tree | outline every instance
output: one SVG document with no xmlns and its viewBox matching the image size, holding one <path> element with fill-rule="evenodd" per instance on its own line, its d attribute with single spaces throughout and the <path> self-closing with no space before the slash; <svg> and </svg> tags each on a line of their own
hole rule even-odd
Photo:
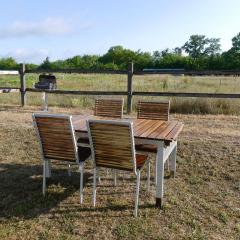
<svg viewBox="0 0 240 240">
<path fill-rule="evenodd" d="M 204 52 L 206 44 L 208 43 L 208 39 L 203 35 L 192 35 L 189 40 L 184 44 L 182 48 L 186 51 L 185 52 L 189 54 L 189 56 L 193 57 L 194 59 L 198 58 L 202 56 Z"/>
<path fill-rule="evenodd" d="M 170 49 L 168 48 L 165 49 L 161 51 L 161 56 L 164 57 L 168 55 L 169 53 L 170 55 Z"/>
<path fill-rule="evenodd" d="M 7 58 L 4 58 L 0 59 L 0 69 L 3 70 L 14 70 L 18 69 L 18 65 L 16 61 L 12 58 L 11 57 Z"/>
<path fill-rule="evenodd" d="M 126 49 L 121 46 L 112 46 L 108 51 L 108 52 L 101 57 L 99 58 L 99 62 L 104 64 L 111 63 L 118 65 L 120 70 L 122 70 L 127 69 L 128 63 L 137 59 L 138 52 L 135 52 L 129 49 Z"/>
<path fill-rule="evenodd" d="M 225 69 L 240 69 L 240 33 L 239 33 L 234 37 L 232 39 L 232 48 L 228 51 L 223 53 L 222 56 L 224 60 L 225 64 L 224 65 Z"/>
<path fill-rule="evenodd" d="M 189 40 L 184 44 L 182 48 L 186 51 L 185 52 L 189 54 L 189 56 L 190 56 L 195 59 L 206 56 L 212 56 L 218 54 L 220 51 L 220 39 L 218 38 L 206 38 L 206 36 L 202 35 L 192 35 Z"/>
<path fill-rule="evenodd" d="M 45 57 L 47 58 L 42 62 L 44 63 L 40 64 L 39 68 L 42 69 L 51 69 L 51 64 L 49 60 L 49 57 Z"/>
<path fill-rule="evenodd" d="M 240 53 L 240 31 L 236 36 L 232 38 L 232 46 L 231 50 L 236 53 Z"/>
<path fill-rule="evenodd" d="M 182 48 L 180 47 L 176 47 L 171 51 L 176 55 L 181 56 L 182 54 Z"/>
<path fill-rule="evenodd" d="M 212 39 L 208 39 L 208 46 L 206 48 L 204 53 L 209 56 L 214 56 L 218 54 L 219 54 L 220 50 L 221 52 L 220 38 L 210 38 Z"/>
</svg>

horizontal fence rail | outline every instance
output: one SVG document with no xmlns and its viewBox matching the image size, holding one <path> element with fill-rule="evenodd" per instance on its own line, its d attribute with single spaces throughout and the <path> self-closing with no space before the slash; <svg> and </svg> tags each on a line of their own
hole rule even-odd
<svg viewBox="0 0 240 240">
<path fill-rule="evenodd" d="M 240 98 L 240 93 L 238 94 L 219 93 L 194 93 L 176 92 L 135 92 L 135 90 L 132 94 L 135 96 L 161 96 L 178 97 L 190 97 L 211 98 Z"/>
<path fill-rule="evenodd" d="M 179 97 L 190 97 L 215 98 L 240 98 L 240 93 L 235 94 L 225 93 L 200 93 L 194 92 L 196 93 L 176 92 L 143 92 L 133 91 L 132 94 L 134 96 L 158 96 Z M 123 96 L 128 95 L 128 92 L 124 91 L 88 91 L 68 90 L 49 90 L 30 88 L 26 88 L 27 93 L 28 92 L 44 92 L 52 94 L 58 94 L 85 95 L 116 95 Z"/>
<path fill-rule="evenodd" d="M 132 109 L 132 102 L 133 96 L 166 97 L 181 97 L 204 98 L 221 98 L 240 99 L 240 93 L 214 93 L 184 92 L 152 92 L 134 91 L 133 86 L 133 76 L 136 75 L 167 74 L 178 75 L 201 76 L 240 76 L 240 70 L 218 70 L 192 71 L 181 69 L 145 69 L 142 71 L 134 71 L 133 63 L 129 63 L 127 70 L 93 70 L 71 69 L 44 69 L 26 70 L 24 64 L 20 64 L 20 68 L 19 71 L 0 71 L 0 74 L 19 74 L 21 87 L 19 88 L 4 87 L 0 87 L 0 92 L 21 92 L 21 102 L 23 107 L 26 103 L 26 92 L 38 92 L 43 94 L 43 100 L 45 105 L 45 109 L 47 109 L 48 100 L 47 95 L 50 94 L 59 94 L 99 96 L 101 95 L 105 96 L 109 95 L 116 96 L 127 96 L 127 112 L 130 113 Z M 51 90 L 31 88 L 26 88 L 26 74 L 33 73 L 39 74 L 42 73 L 60 73 L 93 74 L 126 74 L 127 87 L 126 91 L 92 91 L 70 90 Z"/>
<path fill-rule="evenodd" d="M 0 70 L 0 75 L 18 75 L 19 73 L 19 71 L 17 70 Z"/>
<path fill-rule="evenodd" d="M 36 70 L 25 70 L 25 73 L 69 73 L 88 74 L 127 74 L 127 71 L 121 70 L 90 70 L 72 69 L 56 69 L 50 70 L 42 69 L 38 69 Z"/>
<path fill-rule="evenodd" d="M 134 71 L 133 74 L 136 75 L 143 75 L 162 74 L 167 74 L 178 75 L 197 76 L 236 76 L 240 76 L 240 70 L 216 70 L 198 71 L 180 70 L 152 70 L 150 71 Z"/>
<path fill-rule="evenodd" d="M 64 94 L 81 95 L 126 95 L 129 94 L 125 91 L 87 91 L 69 90 L 48 90 L 40 89 L 30 88 L 26 88 L 26 91 L 29 92 L 44 92 L 52 94 Z"/>
<path fill-rule="evenodd" d="M 5 93 L 16 92 L 20 92 L 20 88 L 16 88 L 6 87 L 0 87 L 0 93 Z"/>
<path fill-rule="evenodd" d="M 227 76 L 233 76 L 235 75 L 240 76 L 240 70 L 215 70 L 199 71 L 179 70 L 157 70 L 151 69 L 151 71 L 133 71 L 133 75 L 142 75 L 163 74 L 168 74 L 179 75 L 177 74 L 196 76 L 212 76 L 210 75 L 217 76 L 222 76 L 220 75 Z M 25 70 L 25 73 L 64 73 L 69 74 L 73 73 L 84 74 L 128 74 L 128 71 L 124 70 L 92 70 L 72 69 L 35 69 L 31 70 Z"/>
</svg>

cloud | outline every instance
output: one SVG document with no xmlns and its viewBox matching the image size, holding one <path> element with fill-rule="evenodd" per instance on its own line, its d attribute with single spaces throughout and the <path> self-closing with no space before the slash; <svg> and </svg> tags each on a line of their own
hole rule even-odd
<svg viewBox="0 0 240 240">
<path fill-rule="evenodd" d="M 46 49 L 28 49 L 18 48 L 20 49 L 13 50 L 4 55 L 3 57 L 13 57 L 17 62 L 22 63 L 20 62 L 33 63 L 39 63 L 43 61 L 46 57 L 50 55 L 50 52 Z"/>
<path fill-rule="evenodd" d="M 4 28 L 0 28 L 0 38 L 15 38 L 31 36 L 39 37 L 40 36 L 49 36 L 62 35 L 70 33 L 73 29 L 73 27 L 70 23 L 65 20 L 61 18 L 54 18 L 50 17 L 43 20 L 44 21 L 34 22 L 29 22 L 17 21 L 12 24 L 9 26 Z M 83 28 L 87 26 L 82 25 Z"/>
</svg>

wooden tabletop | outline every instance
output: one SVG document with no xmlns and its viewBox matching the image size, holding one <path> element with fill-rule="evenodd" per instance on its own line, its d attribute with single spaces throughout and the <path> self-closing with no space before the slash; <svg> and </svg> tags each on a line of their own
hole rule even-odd
<svg viewBox="0 0 240 240">
<path fill-rule="evenodd" d="M 176 140 L 178 136 L 182 130 L 184 125 L 180 122 L 176 121 L 163 121 L 159 120 L 139 119 L 121 119 L 127 121 L 132 121 L 133 125 L 134 137 L 137 138 L 143 139 L 158 140 L 171 141 Z M 73 126 L 75 131 L 78 132 L 86 133 L 87 131 L 86 120 L 89 119 L 108 119 L 106 118 L 99 117 L 93 116 L 77 115 L 73 115 Z"/>
</svg>

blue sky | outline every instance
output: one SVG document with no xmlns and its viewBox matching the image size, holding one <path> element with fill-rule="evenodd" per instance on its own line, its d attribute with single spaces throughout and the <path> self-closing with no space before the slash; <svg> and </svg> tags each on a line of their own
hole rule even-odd
<svg viewBox="0 0 240 240">
<path fill-rule="evenodd" d="M 47 55 L 52 60 L 65 58 L 80 54 L 104 54 L 111 46 L 120 45 L 135 50 L 149 51 L 160 50 L 168 47 L 172 48 L 183 45 L 189 38 L 193 34 L 203 34 L 209 37 L 216 37 L 221 38 L 222 49 L 227 51 L 231 46 L 231 40 L 240 30 L 240 0 L 234 0 L 123 0 L 119 1 L 113 0 L 64 0 L 43 0 L 39 1 L 15 0 L 1 1 L 0 28 L 0 57 L 12 56 L 19 62 L 29 61 L 37 63 L 41 62 Z"/>
</svg>

